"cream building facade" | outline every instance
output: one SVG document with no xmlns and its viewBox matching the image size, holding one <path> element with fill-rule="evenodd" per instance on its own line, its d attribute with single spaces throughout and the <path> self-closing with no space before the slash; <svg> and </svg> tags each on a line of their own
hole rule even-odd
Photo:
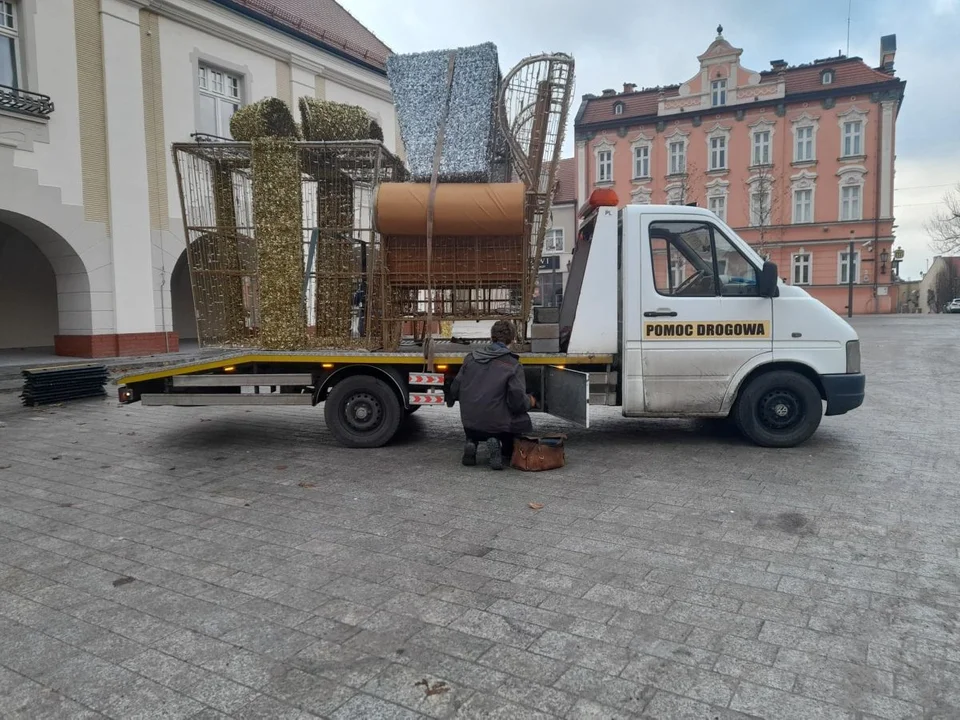
<svg viewBox="0 0 960 720">
<path fill-rule="evenodd" d="M 385 66 L 390 50 L 332 0 L 0 0 L 0 348 L 51 348 L 61 355 L 92 357 L 147 354 L 177 350 L 180 339 L 195 337 L 181 210 L 170 147 L 173 142 L 189 141 L 195 132 L 228 137 L 230 115 L 242 105 L 275 95 L 295 107 L 298 97 L 307 96 L 361 105 L 380 121 L 388 149 L 402 153 Z"/>
</svg>

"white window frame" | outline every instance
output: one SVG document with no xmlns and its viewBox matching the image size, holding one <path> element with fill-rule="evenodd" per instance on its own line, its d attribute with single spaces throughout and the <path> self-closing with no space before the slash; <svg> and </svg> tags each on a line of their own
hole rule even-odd
<svg viewBox="0 0 960 720">
<path fill-rule="evenodd" d="M 720 135 L 709 138 L 710 149 L 709 170 L 714 171 L 727 169 L 727 137 Z"/>
<path fill-rule="evenodd" d="M 793 147 L 792 157 L 795 164 L 811 163 L 815 163 L 817 159 L 817 136 L 819 128 L 819 116 L 811 116 L 805 110 L 801 115 L 792 121 Z M 801 129 L 810 131 L 809 147 L 810 153 L 810 157 L 804 157 L 800 152 L 801 142 L 806 143 L 806 138 L 802 142 L 799 134 Z"/>
<path fill-rule="evenodd" d="M 669 269 L 671 285 L 670 285 L 674 290 L 682 284 L 686 267 L 686 260 L 682 257 L 671 258 L 669 264 L 670 265 Z"/>
<path fill-rule="evenodd" d="M 772 130 L 763 129 L 753 132 L 752 163 L 753 166 L 764 166 L 773 164 L 771 163 Z"/>
<path fill-rule="evenodd" d="M 815 155 L 815 127 L 810 124 L 795 126 L 794 158 L 794 162 L 814 162 L 816 158 Z"/>
<path fill-rule="evenodd" d="M 619 116 L 623 114 L 624 110 L 624 104 L 621 102 L 616 102 L 613 107 L 614 115 Z"/>
<path fill-rule="evenodd" d="M 726 106 L 727 88 L 727 78 L 719 78 L 721 79 L 716 79 L 711 82 L 711 107 L 719 107 Z"/>
<path fill-rule="evenodd" d="M 707 208 L 716 215 L 723 222 L 727 222 L 727 210 L 729 195 L 729 182 L 718 178 L 706 184 Z M 721 212 L 717 212 L 717 205 L 719 204 Z"/>
<path fill-rule="evenodd" d="M 833 84 L 835 77 L 835 70 L 830 69 L 826 70 L 821 73 L 821 81 L 822 85 L 829 85 Z"/>
<path fill-rule="evenodd" d="M 791 255 L 791 284 L 796 285 L 812 285 L 813 272 L 812 253 L 805 251 L 803 247 Z M 802 278 L 798 280 L 798 271 L 805 270 L 806 279 Z"/>
<path fill-rule="evenodd" d="M 634 164 L 633 171 L 633 178 L 637 179 L 650 177 L 651 146 L 648 142 L 643 144 L 635 144 L 633 148 L 633 160 Z"/>
<path fill-rule="evenodd" d="M 863 155 L 863 124 L 861 120 L 849 120 L 844 123 L 842 137 L 842 157 L 858 157 Z"/>
<path fill-rule="evenodd" d="M 750 151 L 751 167 L 772 166 L 774 154 L 774 139 L 776 124 L 768 119 L 762 117 L 750 126 L 751 147 Z"/>
<path fill-rule="evenodd" d="M 792 194 L 792 222 L 795 224 L 806 224 L 813 223 L 815 218 L 814 209 L 814 188 L 811 186 L 794 186 Z M 806 204 L 806 213 L 802 212 L 799 203 L 799 197 L 803 194 L 809 193 L 809 200 Z"/>
<path fill-rule="evenodd" d="M 597 183 L 613 183 L 613 149 L 603 149 L 597 151 Z"/>
<path fill-rule="evenodd" d="M 677 128 L 669 135 L 665 137 L 665 145 L 667 161 L 667 176 L 684 175 L 687 171 L 687 161 L 689 134 L 680 130 Z M 679 153 L 674 153 L 671 147 L 675 144 L 680 144 Z M 673 161 L 677 159 L 677 164 Z"/>
<path fill-rule="evenodd" d="M 840 221 L 857 221 L 862 220 L 863 212 L 863 186 L 858 184 L 848 184 L 840 186 Z M 844 198 L 845 195 L 850 195 L 849 199 Z M 852 207 L 855 202 L 855 209 Z"/>
<path fill-rule="evenodd" d="M 714 195 L 712 196 L 708 196 L 708 209 L 716 215 L 721 221 L 726 222 L 726 213 L 727 195 Z"/>
<path fill-rule="evenodd" d="M 549 228 L 546 232 L 544 239 L 544 245 L 543 252 L 546 254 L 561 254 L 565 252 L 565 241 L 563 228 Z M 551 243 L 551 239 L 555 240 L 559 236 L 559 244 Z"/>
<path fill-rule="evenodd" d="M 616 144 L 605 138 L 600 138 L 594 145 L 595 175 L 595 184 L 600 185 L 611 185 L 615 183 L 614 166 Z"/>
<path fill-rule="evenodd" d="M 838 115 L 838 122 L 840 129 L 840 158 L 858 158 L 866 155 L 866 132 L 868 115 L 866 111 L 859 110 L 856 106 L 852 106 L 846 111 Z M 851 143 L 848 152 L 848 139 Z"/>
<path fill-rule="evenodd" d="M 843 285 L 849 284 L 848 279 L 844 275 L 844 271 L 847 270 L 847 257 L 849 253 L 849 249 L 843 249 L 838 252 L 837 259 L 837 274 L 838 284 Z M 853 266 L 852 270 L 854 271 L 853 284 L 860 284 L 861 254 L 859 250 L 855 250 L 853 254 Z"/>
<path fill-rule="evenodd" d="M 15 62 L 13 84 L 16 89 L 23 89 L 22 63 L 20 55 L 20 19 L 18 13 L 18 5 L 17 0 L 0 0 L 0 17 L 4 18 L 0 26 L 0 35 L 11 38 L 13 42 L 14 64 Z M 10 19 L 10 25 L 5 24 L 8 15 Z M 9 10 L 9 14 L 5 11 Z"/>
<path fill-rule="evenodd" d="M 721 126 L 718 122 L 706 135 L 708 170 L 710 172 L 724 172 L 729 170 L 730 140 L 731 127 Z M 715 148 L 714 141 L 723 139 L 719 147 Z M 716 164 L 718 159 L 722 161 L 722 164 Z"/>
<path fill-rule="evenodd" d="M 211 63 L 201 62 L 198 65 L 198 73 L 196 81 L 199 96 L 212 98 L 215 102 L 215 131 L 213 135 L 224 138 L 232 138 L 229 126 L 221 128 L 222 122 L 221 104 L 237 105 L 235 112 L 244 106 L 244 79 L 241 74 L 223 69 Z M 198 121 L 202 113 L 202 105 L 198 112 Z M 217 85 L 219 75 L 219 88 Z"/>
</svg>

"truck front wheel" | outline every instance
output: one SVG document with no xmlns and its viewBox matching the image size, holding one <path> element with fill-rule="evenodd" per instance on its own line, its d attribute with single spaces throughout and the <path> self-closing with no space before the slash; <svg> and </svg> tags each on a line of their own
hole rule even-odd
<svg viewBox="0 0 960 720">
<path fill-rule="evenodd" d="M 403 415 L 400 402 L 395 392 L 384 381 L 368 376 L 359 375 L 346 378 L 334 385 L 324 403 L 324 414 L 327 427 L 341 445 L 352 448 L 366 448 L 381 447 L 391 440 L 399 428 Z"/>
<path fill-rule="evenodd" d="M 757 376 L 742 390 L 732 412 L 733 419 L 745 437 L 760 446 L 781 448 L 797 446 L 810 438 L 819 426 L 823 412 L 821 395 L 815 385 L 801 374 L 786 370 L 777 370 Z"/>
</svg>

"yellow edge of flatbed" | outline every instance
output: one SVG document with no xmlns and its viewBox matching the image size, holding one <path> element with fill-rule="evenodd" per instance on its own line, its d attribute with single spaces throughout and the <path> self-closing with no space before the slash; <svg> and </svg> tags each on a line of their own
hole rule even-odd
<svg viewBox="0 0 960 720">
<path fill-rule="evenodd" d="M 299 354 L 266 354 L 252 353 L 205 361 L 173 366 L 147 372 L 123 376 L 118 379 L 118 385 L 126 385 L 175 376 L 220 369 L 250 363 L 302 364 L 365 365 L 426 365 L 422 355 L 408 354 L 344 355 Z M 520 356 L 520 363 L 527 365 L 591 365 L 612 363 L 613 358 L 610 354 L 587 355 L 539 354 L 524 354 Z M 461 365 L 467 354 L 452 356 L 438 356 L 434 358 L 434 365 Z"/>
</svg>

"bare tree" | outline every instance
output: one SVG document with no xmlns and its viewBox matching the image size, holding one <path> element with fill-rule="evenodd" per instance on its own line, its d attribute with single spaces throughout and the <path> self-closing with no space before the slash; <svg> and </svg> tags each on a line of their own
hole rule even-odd
<svg viewBox="0 0 960 720">
<path fill-rule="evenodd" d="M 695 204 L 700 205 L 700 196 L 702 189 L 702 174 L 696 164 L 687 163 L 685 171 L 674 179 L 670 184 L 670 189 L 668 193 L 668 200 L 671 204 L 686 205 Z"/>
<path fill-rule="evenodd" d="M 943 312 L 944 307 L 954 298 L 958 296 L 957 291 L 957 273 L 953 264 L 945 258 L 941 258 L 945 261 L 934 282 L 934 304 L 937 312 Z"/>
<path fill-rule="evenodd" d="M 774 182 L 775 178 L 772 166 L 764 164 L 756 166 L 752 175 L 746 182 L 745 202 L 750 226 L 757 228 L 759 237 L 756 247 L 758 253 L 765 257 L 766 241 L 770 226 L 774 224 L 774 218 L 779 213 L 780 201 L 779 194 L 775 192 Z"/>
<path fill-rule="evenodd" d="M 945 208 L 936 212 L 925 224 L 925 228 L 931 240 L 931 247 L 938 253 L 942 255 L 951 255 L 960 251 L 960 182 L 956 187 L 944 194 L 943 201 Z"/>
</svg>

